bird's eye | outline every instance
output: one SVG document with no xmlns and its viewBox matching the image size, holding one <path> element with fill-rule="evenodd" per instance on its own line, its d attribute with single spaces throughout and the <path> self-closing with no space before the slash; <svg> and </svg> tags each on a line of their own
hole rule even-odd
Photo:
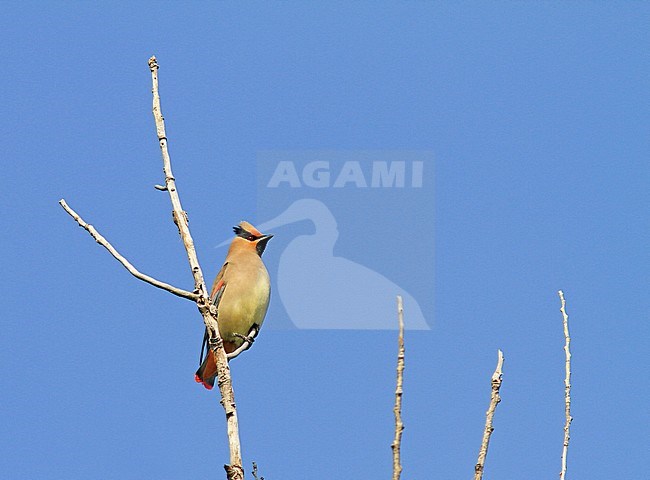
<svg viewBox="0 0 650 480">
<path fill-rule="evenodd" d="M 251 234 L 247 236 L 247 238 L 249 241 L 253 241 L 255 240 L 255 236 L 254 236 Z"/>
</svg>

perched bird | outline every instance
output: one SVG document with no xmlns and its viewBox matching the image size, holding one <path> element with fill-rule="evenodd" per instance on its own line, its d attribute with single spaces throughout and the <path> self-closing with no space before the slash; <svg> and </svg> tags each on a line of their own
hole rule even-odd
<svg viewBox="0 0 650 480">
<path fill-rule="evenodd" d="M 262 324 L 267 311 L 270 295 L 270 281 L 268 272 L 261 258 L 267 244 L 273 235 L 264 235 L 248 222 L 243 221 L 233 229 L 236 235 L 232 241 L 224 263 L 213 284 L 210 296 L 210 300 L 216 308 L 220 335 L 223 340 L 225 352 L 230 360 L 250 347 Z M 209 350 L 203 360 L 203 351 L 207 347 L 208 335 L 206 330 L 201 355 L 201 364 L 195 375 L 195 380 L 209 389 L 213 388 L 217 371 L 213 356 Z"/>
</svg>

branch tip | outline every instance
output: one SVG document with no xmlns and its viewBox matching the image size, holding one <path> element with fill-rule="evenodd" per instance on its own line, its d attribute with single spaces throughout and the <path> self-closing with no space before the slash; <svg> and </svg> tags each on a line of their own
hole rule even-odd
<svg viewBox="0 0 650 480">
<path fill-rule="evenodd" d="M 477 462 L 474 468 L 475 470 L 474 480 L 481 480 L 483 476 L 484 467 L 491 435 L 494 430 L 493 423 L 493 419 L 497 405 L 501 400 L 499 393 L 502 381 L 502 371 L 504 359 L 503 352 L 498 348 L 498 359 L 496 368 L 491 378 L 491 398 L 489 407 L 486 413 L 486 421 L 481 445 Z"/>
<path fill-rule="evenodd" d="M 148 64 L 151 71 L 153 72 L 154 70 L 159 68 L 159 65 L 157 64 L 157 60 L 155 56 L 155 54 L 153 57 L 152 55 L 148 61 Z"/>
</svg>

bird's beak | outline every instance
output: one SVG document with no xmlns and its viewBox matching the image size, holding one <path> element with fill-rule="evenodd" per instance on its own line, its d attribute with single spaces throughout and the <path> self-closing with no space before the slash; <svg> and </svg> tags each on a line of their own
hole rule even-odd
<svg viewBox="0 0 650 480">
<path fill-rule="evenodd" d="M 263 253 L 266 247 L 267 242 L 274 236 L 272 235 L 263 235 L 258 241 L 257 239 L 256 249 L 260 257 Z"/>
</svg>

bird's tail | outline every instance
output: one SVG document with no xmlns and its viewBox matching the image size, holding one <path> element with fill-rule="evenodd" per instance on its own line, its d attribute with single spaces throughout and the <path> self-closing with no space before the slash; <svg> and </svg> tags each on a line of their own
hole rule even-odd
<svg viewBox="0 0 650 480">
<path fill-rule="evenodd" d="M 213 353 L 209 350 L 206 357 L 197 371 L 196 370 L 195 379 L 197 383 L 202 383 L 206 389 L 210 390 L 214 387 L 215 379 L 217 371 L 216 366 L 214 359 Z"/>
<path fill-rule="evenodd" d="M 217 372 L 216 364 L 213 353 L 208 347 L 208 334 L 206 329 L 202 346 L 201 353 L 200 367 L 198 369 L 195 374 L 195 381 L 198 383 L 202 383 L 206 389 L 210 390 L 214 387 L 215 379 Z M 203 358 L 204 352 L 205 350 L 205 358 Z"/>
</svg>

